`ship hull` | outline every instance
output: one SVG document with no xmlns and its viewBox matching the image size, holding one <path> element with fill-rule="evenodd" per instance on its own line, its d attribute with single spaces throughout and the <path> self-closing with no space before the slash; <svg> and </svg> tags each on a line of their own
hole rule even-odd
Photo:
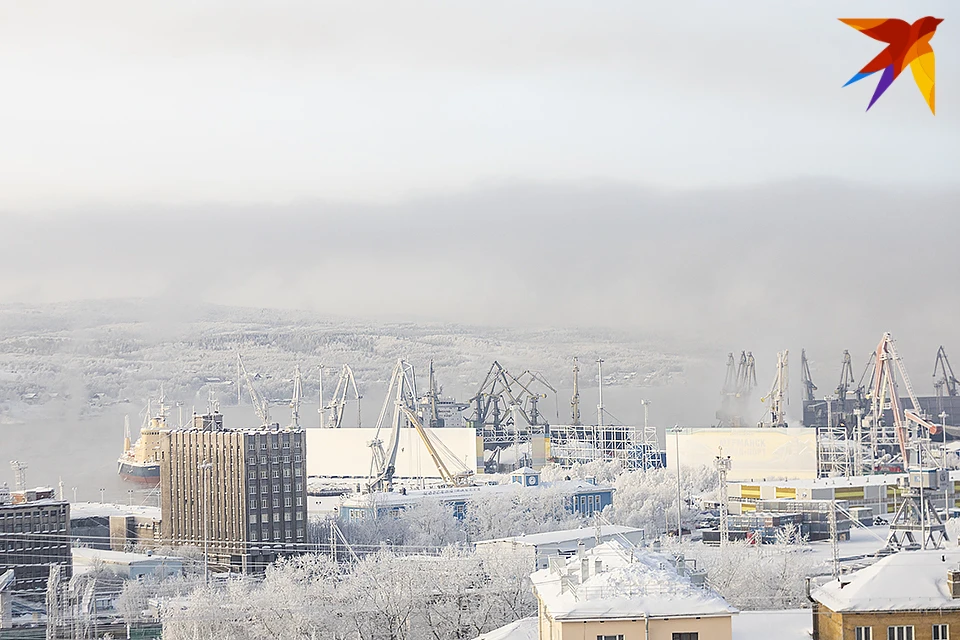
<svg viewBox="0 0 960 640">
<path fill-rule="evenodd" d="M 146 485 L 157 485 L 160 481 L 160 471 L 159 464 L 136 464 L 121 460 L 119 463 L 118 473 L 122 479 L 128 482 Z"/>
</svg>

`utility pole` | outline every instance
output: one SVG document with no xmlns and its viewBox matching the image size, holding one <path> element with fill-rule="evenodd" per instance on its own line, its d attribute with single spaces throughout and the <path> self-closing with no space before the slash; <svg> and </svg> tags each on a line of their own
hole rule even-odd
<svg viewBox="0 0 960 640">
<path fill-rule="evenodd" d="M 599 402 L 597 407 L 598 411 L 598 427 L 603 427 L 603 418 L 604 412 L 602 396 L 602 387 L 603 383 L 602 368 L 602 363 L 605 361 L 601 358 L 597 358 L 598 370 L 599 392 Z"/>
<path fill-rule="evenodd" d="M 831 539 L 832 549 L 832 575 L 834 579 L 839 579 L 840 573 L 839 550 L 837 524 L 837 509 L 836 500 L 832 499 L 829 517 L 829 534 Z"/>
<path fill-rule="evenodd" d="M 674 430 L 676 442 L 677 484 L 677 509 L 678 519 L 677 530 L 678 542 L 682 542 L 681 498 L 681 482 L 680 467 L 679 444 L 679 435 L 681 430 L 678 425 L 675 425 Z"/>
<path fill-rule="evenodd" d="M 573 378 L 573 394 L 571 399 L 572 425 L 579 426 L 581 422 L 579 403 L 579 385 L 578 381 L 579 375 L 579 369 L 578 358 L 574 357 Z"/>
<path fill-rule="evenodd" d="M 731 469 L 731 460 L 730 456 L 723 456 L 721 446 L 715 463 L 718 473 L 720 501 L 719 515 L 720 517 L 720 544 L 721 548 L 725 547 L 729 539 L 728 506 L 727 472 Z"/>
</svg>

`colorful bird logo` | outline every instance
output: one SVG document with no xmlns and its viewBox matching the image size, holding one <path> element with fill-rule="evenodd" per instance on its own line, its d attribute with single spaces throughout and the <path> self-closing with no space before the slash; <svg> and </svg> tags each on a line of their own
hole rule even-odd
<svg viewBox="0 0 960 640">
<path fill-rule="evenodd" d="M 847 86 L 879 71 L 883 72 L 879 83 L 867 108 L 868 111 L 905 68 L 909 64 L 917 85 L 931 110 L 935 115 L 935 57 L 930 41 L 942 19 L 928 16 L 920 19 L 911 24 L 899 19 L 839 19 L 843 22 L 868 36 L 888 45 L 884 50 L 865 66 L 843 86 Z"/>
</svg>

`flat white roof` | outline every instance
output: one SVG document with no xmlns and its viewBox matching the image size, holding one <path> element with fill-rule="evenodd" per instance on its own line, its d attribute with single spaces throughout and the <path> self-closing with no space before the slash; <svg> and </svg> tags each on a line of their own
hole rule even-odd
<svg viewBox="0 0 960 640">
<path fill-rule="evenodd" d="M 579 556 L 567 560 L 560 574 L 546 568 L 536 572 L 530 577 L 536 591 L 552 618 L 562 621 L 579 620 L 601 620 L 646 617 L 664 618 L 700 616 L 728 616 L 738 612 L 715 591 L 693 585 L 687 577 L 679 575 L 668 557 L 645 549 L 629 549 L 616 539 L 596 546 L 583 554 L 589 561 L 590 574 L 585 581 L 581 579 L 581 562 Z M 561 575 L 569 575 L 576 583 L 564 593 L 561 585 Z M 595 562 L 599 559 L 602 565 L 600 573 L 595 572 Z"/>
<path fill-rule="evenodd" d="M 70 515 L 72 519 L 91 517 L 132 516 L 150 517 L 157 520 L 161 520 L 161 511 L 160 507 L 144 505 L 126 505 L 114 503 L 84 502 L 71 503 Z"/>
<path fill-rule="evenodd" d="M 812 636 L 812 611 L 808 609 L 795 609 L 791 610 L 743 611 L 732 618 L 732 637 L 736 640 L 769 640 L 775 636 L 777 640 L 809 640 Z M 775 634 L 770 632 L 775 629 Z"/>
<path fill-rule="evenodd" d="M 960 599 L 951 598 L 946 584 L 948 570 L 960 569 L 960 548 L 949 548 L 937 550 L 915 551 L 902 551 L 883 558 L 872 565 L 843 578 L 843 582 L 833 580 L 812 590 L 810 596 L 835 612 L 849 612 L 960 609 Z"/>
<path fill-rule="evenodd" d="M 173 556 L 151 555 L 136 553 L 96 549 L 84 547 L 72 547 L 71 552 L 75 562 L 79 560 L 82 564 L 99 560 L 109 564 L 125 564 L 129 565 L 146 562 L 182 563 L 183 559 Z"/>
<path fill-rule="evenodd" d="M 497 543 L 508 542 L 528 546 L 536 546 L 552 544 L 561 544 L 565 542 L 575 542 L 592 538 L 596 536 L 596 528 L 587 528 L 569 529 L 543 533 L 536 533 L 479 541 L 475 544 Z M 643 533 L 642 529 L 618 525 L 601 525 L 601 536 L 613 536 L 619 534 Z"/>
</svg>

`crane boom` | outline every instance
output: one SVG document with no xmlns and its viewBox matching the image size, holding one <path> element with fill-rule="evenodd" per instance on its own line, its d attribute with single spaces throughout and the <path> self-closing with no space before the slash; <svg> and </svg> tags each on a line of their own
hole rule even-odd
<svg viewBox="0 0 960 640">
<path fill-rule="evenodd" d="M 390 491 L 392 487 L 399 444 L 400 430 L 407 418 L 402 408 L 416 410 L 416 391 L 413 367 L 399 358 L 392 374 L 390 384 L 378 421 L 374 438 L 368 443 L 372 451 L 370 472 L 367 487 L 369 491 Z M 393 419 L 391 425 L 391 433 L 388 448 L 384 448 L 380 435 L 391 400 L 394 407 Z"/>
<path fill-rule="evenodd" d="M 804 389 L 804 398 L 808 401 L 815 401 L 815 392 L 817 389 L 816 385 L 813 383 L 808 361 L 805 353 L 805 349 L 801 349 L 801 376 Z"/>
<path fill-rule="evenodd" d="M 435 445 L 414 412 L 408 407 L 399 405 L 406 417 L 416 430 L 429 454 L 441 477 L 445 484 L 453 486 L 462 486 L 467 482 L 472 474 L 469 470 L 454 474 L 442 459 Z"/>
<path fill-rule="evenodd" d="M 238 367 L 246 386 L 256 413 L 262 422 L 262 426 L 269 426 L 271 421 L 268 402 L 256 388 L 242 360 L 241 354 L 238 352 L 237 357 Z"/>
<path fill-rule="evenodd" d="M 300 407 L 301 405 L 303 389 L 302 386 L 302 377 L 299 365 L 298 363 L 295 368 L 294 387 L 290 405 L 291 409 L 291 426 L 295 428 L 299 428 Z"/>
</svg>

